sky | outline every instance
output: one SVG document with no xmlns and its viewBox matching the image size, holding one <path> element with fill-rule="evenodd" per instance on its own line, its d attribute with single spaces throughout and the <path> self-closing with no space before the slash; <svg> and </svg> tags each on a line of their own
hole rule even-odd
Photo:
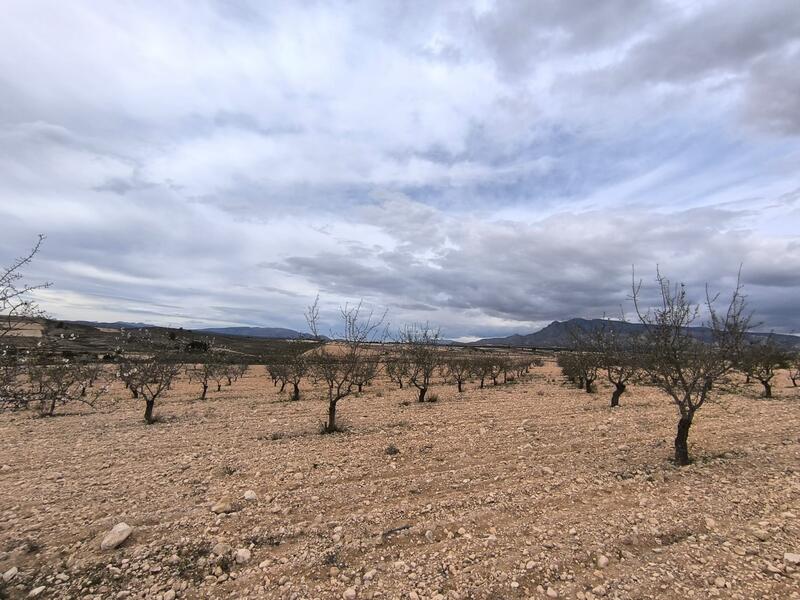
<svg viewBox="0 0 800 600">
<path fill-rule="evenodd" d="M 26 275 L 30 283 L 53 282 L 37 296 L 48 313 L 59 319 L 120 320 L 186 327 L 248 325 L 305 328 L 303 310 L 320 294 L 322 324 L 334 328 L 338 305 L 360 301 L 383 312 L 392 325 L 428 321 L 456 340 L 530 332 L 554 320 L 628 312 L 633 267 L 650 299 L 657 266 L 670 280 L 684 282 L 698 301 L 706 289 L 730 293 L 740 267 L 748 300 L 762 329 L 800 332 L 800 3 L 796 0 L 603 0 L 490 0 L 441 2 L 180 0 L 86 1 L 5 0 L 0 21 L 0 264 L 8 264 L 44 233 L 48 238 Z"/>
</svg>

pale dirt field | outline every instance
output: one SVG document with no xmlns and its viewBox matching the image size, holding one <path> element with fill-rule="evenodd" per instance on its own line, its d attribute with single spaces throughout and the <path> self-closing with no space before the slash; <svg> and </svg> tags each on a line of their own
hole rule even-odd
<svg viewBox="0 0 800 600">
<path fill-rule="evenodd" d="M 396 390 L 385 382 L 340 403 L 340 418 L 351 427 L 348 433 L 322 437 L 315 432 L 327 409 L 319 387 L 297 403 L 281 401 L 261 368 L 204 402 L 190 401 L 197 391 L 182 383 L 155 409 L 164 421 L 149 427 L 141 422 L 142 405 L 119 392 L 120 404 L 90 414 L 71 404 L 66 416 L 35 420 L 28 412 L 0 416 L 0 574 L 15 566 L 19 571 L 4 586 L 7 598 L 22 598 L 41 585 L 40 598 L 411 598 L 573 598 L 800 598 L 800 567 L 785 564 L 784 553 L 800 553 L 800 393 L 780 374 L 774 401 L 759 400 L 755 385 L 750 397 L 731 397 L 700 412 L 689 439 L 696 464 L 679 470 L 670 463 L 676 409 L 654 390 L 632 386 L 617 410 L 608 409 L 608 388 L 593 396 L 563 385 L 550 363 L 521 383 L 456 394 L 455 386 L 435 386 L 438 404 L 415 404 L 412 390 Z M 120 520 L 135 528 L 131 536 L 116 550 L 100 551 L 102 536 Z M 228 495 L 236 512 L 217 516 L 209 507 Z M 250 549 L 250 560 L 240 565 L 229 558 L 236 549 Z M 249 488 L 258 494 L 256 502 L 242 499 Z M 391 443 L 400 454 L 385 453 Z"/>
</svg>

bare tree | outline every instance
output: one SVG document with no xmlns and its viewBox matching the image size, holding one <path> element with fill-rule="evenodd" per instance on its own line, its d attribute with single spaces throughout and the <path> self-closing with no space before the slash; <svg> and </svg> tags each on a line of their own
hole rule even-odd
<svg viewBox="0 0 800 600">
<path fill-rule="evenodd" d="M 149 330 L 126 331 L 122 341 L 120 370 L 119 376 L 131 391 L 134 397 L 143 399 L 145 403 L 144 421 L 149 424 L 155 423 L 154 411 L 155 403 L 168 390 L 181 371 L 180 346 L 173 340 L 165 339 Z"/>
<path fill-rule="evenodd" d="M 621 395 L 626 391 L 628 382 L 637 374 L 638 370 L 636 355 L 631 345 L 619 331 L 622 321 L 616 322 L 609 319 L 604 319 L 602 325 L 588 334 L 589 343 L 591 350 L 596 357 L 599 368 L 605 373 L 608 380 L 614 387 L 610 404 L 612 408 L 618 407 Z"/>
<path fill-rule="evenodd" d="M 27 254 L 14 260 L 9 266 L 0 269 L 0 342 L 20 327 L 24 326 L 30 319 L 43 316 L 43 313 L 31 297 L 32 292 L 47 287 L 51 284 L 47 283 L 32 286 L 24 283 L 23 269 L 31 263 L 40 250 L 44 239 L 44 235 L 39 235 L 38 240 Z"/>
<path fill-rule="evenodd" d="M 356 386 L 359 393 L 361 393 L 364 386 L 369 385 L 378 375 L 380 362 L 377 356 L 367 356 L 354 371 L 353 378 L 353 382 Z"/>
<path fill-rule="evenodd" d="M 291 356 L 286 364 L 286 377 L 288 382 L 292 384 L 293 388 L 291 399 L 294 401 L 300 400 L 300 383 L 307 374 L 309 370 L 309 363 L 303 352 L 297 352 Z"/>
<path fill-rule="evenodd" d="M 385 330 L 381 333 L 386 312 L 380 317 L 376 317 L 373 312 L 364 313 L 362 301 L 354 306 L 346 305 L 339 310 L 342 329 L 338 335 L 332 333 L 331 337 L 338 338 L 337 343 L 326 343 L 313 354 L 313 369 L 316 377 L 325 383 L 328 389 L 328 416 L 323 428 L 323 433 L 334 433 L 340 430 L 336 421 L 336 413 L 338 402 L 352 394 L 357 388 L 357 374 L 365 362 L 373 359 L 369 343 L 373 341 L 382 341 L 385 337 Z M 317 340 L 324 339 L 319 334 L 318 296 L 305 314 L 310 329 Z"/>
<path fill-rule="evenodd" d="M 403 389 L 403 383 L 407 376 L 408 371 L 408 367 L 403 356 L 401 355 L 394 355 L 386 357 L 385 362 L 385 368 L 388 379 L 398 384 L 400 389 Z"/>
<path fill-rule="evenodd" d="M 49 283 L 30 285 L 25 283 L 23 271 L 40 251 L 45 236 L 40 235 L 37 241 L 27 254 L 14 260 L 6 267 L 0 267 L 0 410 L 21 407 L 27 402 L 24 393 L 28 391 L 24 386 L 27 365 L 31 358 L 31 353 L 14 342 L 13 338 L 16 331 L 36 318 L 44 315 L 32 298 L 32 293 L 36 290 L 48 287 Z"/>
<path fill-rule="evenodd" d="M 408 367 L 408 382 L 418 389 L 418 402 L 425 402 L 427 392 L 430 386 L 432 378 L 439 364 L 440 356 L 439 351 L 440 331 L 427 324 L 406 325 L 400 332 L 398 338 L 401 345 L 401 352 Z"/>
<path fill-rule="evenodd" d="M 483 356 L 472 361 L 472 373 L 479 381 L 479 388 L 484 390 L 486 378 L 490 377 L 493 371 L 493 365 L 492 361 L 489 357 Z"/>
<path fill-rule="evenodd" d="M 741 285 L 738 280 L 726 309 L 722 312 L 715 307 L 719 295 L 711 296 L 706 289 L 705 309 L 708 313 L 706 324 L 712 338 L 707 342 L 697 338 L 689 328 L 700 318 L 702 305 L 689 300 L 684 284 L 672 286 L 669 280 L 657 270 L 658 302 L 653 308 L 644 308 L 641 293 L 641 281 L 633 280 L 632 297 L 636 313 L 644 326 L 642 334 L 636 340 L 641 368 L 651 382 L 668 394 L 680 414 L 675 441 L 675 462 L 680 465 L 689 465 L 688 435 L 696 413 L 712 396 L 716 383 L 736 366 L 742 343 L 750 322 Z"/>
<path fill-rule="evenodd" d="M 463 393 L 463 385 L 469 378 L 473 371 L 473 363 L 468 357 L 457 357 L 446 360 L 443 365 L 443 373 L 445 378 L 456 384 L 459 393 Z"/>
<path fill-rule="evenodd" d="M 201 362 L 188 365 L 186 369 L 189 381 L 195 383 L 200 383 L 202 390 L 200 400 L 205 400 L 210 382 L 217 379 L 223 370 L 218 351 L 212 339 L 193 342 L 186 347 L 193 354 L 197 353 Z"/>
<path fill-rule="evenodd" d="M 800 380 L 800 354 L 795 354 L 791 359 L 789 369 L 789 377 L 794 387 L 798 387 L 798 380 Z"/>
<path fill-rule="evenodd" d="M 288 383 L 290 374 L 289 371 L 289 365 L 285 357 L 281 357 L 268 363 L 266 367 L 269 375 L 275 387 L 280 382 L 279 394 L 283 392 L 287 383 Z"/>
<path fill-rule="evenodd" d="M 74 401 L 78 401 L 94 408 L 96 401 L 109 389 L 106 385 L 89 387 L 87 379 L 88 372 L 78 359 L 63 356 L 51 351 L 45 350 L 41 345 L 37 350 L 35 359 L 28 367 L 27 372 L 28 388 L 26 402 L 33 402 L 37 408 L 41 417 L 53 416 L 57 405 L 65 405 Z"/>
<path fill-rule="evenodd" d="M 750 377 L 759 381 L 763 386 L 765 398 L 772 398 L 772 381 L 778 369 L 788 368 L 790 364 L 790 356 L 788 352 L 777 344 L 772 335 L 765 340 L 751 341 L 744 344 L 739 359 L 739 368 Z"/>
</svg>

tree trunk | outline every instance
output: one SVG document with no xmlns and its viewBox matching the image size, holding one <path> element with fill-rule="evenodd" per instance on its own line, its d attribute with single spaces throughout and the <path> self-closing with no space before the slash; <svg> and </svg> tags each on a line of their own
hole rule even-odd
<svg viewBox="0 0 800 600">
<path fill-rule="evenodd" d="M 132 385 L 129 389 L 131 390 L 133 398 L 136 399 L 138 399 L 139 395 L 138 390 L 133 386 Z"/>
<path fill-rule="evenodd" d="M 423 402 L 425 401 L 425 397 L 427 390 L 427 388 L 423 387 L 419 389 L 419 393 L 418 402 L 422 403 Z"/>
<path fill-rule="evenodd" d="M 484 389 L 484 385 L 485 379 L 486 378 L 482 377 L 480 379 L 480 389 Z"/>
<path fill-rule="evenodd" d="M 357 388 L 359 394 L 360 392 L 361 394 L 362 390 L 363 383 L 358 383 Z"/>
<path fill-rule="evenodd" d="M 793 377 L 790 377 L 791 381 L 792 381 L 793 387 L 797 387 L 798 386 L 797 382 L 797 378 Z"/>
<path fill-rule="evenodd" d="M 748 384 L 751 382 L 751 378 L 749 374 L 746 374 L 746 376 L 745 383 Z"/>
<path fill-rule="evenodd" d="M 587 379 L 583 380 L 585 381 L 585 391 L 588 393 L 593 393 L 593 389 L 592 384 L 593 384 L 593 380 L 587 378 Z"/>
<path fill-rule="evenodd" d="M 207 395 L 208 385 L 207 381 L 206 383 L 205 381 L 203 384 L 203 389 L 202 394 L 200 399 L 203 400 L 205 400 Z"/>
<path fill-rule="evenodd" d="M 459 394 L 460 393 L 462 393 L 462 383 L 459 379 L 459 381 L 457 381 L 457 386 Z"/>
<path fill-rule="evenodd" d="M 764 397 L 767 398 L 772 398 L 772 390 L 771 383 L 768 381 L 762 381 L 762 384 L 764 388 Z"/>
<path fill-rule="evenodd" d="M 299 384 L 297 383 L 293 383 L 293 389 L 292 400 L 297 401 L 300 399 L 300 393 Z"/>
<path fill-rule="evenodd" d="M 217 391 L 220 392 L 221 390 L 221 384 L 222 386 L 221 382 L 218 381 L 217 384 Z"/>
<path fill-rule="evenodd" d="M 154 405 L 155 400 L 146 400 L 146 407 L 144 417 L 145 421 L 149 424 L 152 424 L 154 421 L 153 413 Z"/>
<path fill-rule="evenodd" d="M 279 393 L 282 393 L 284 391 L 286 383 L 286 381 L 282 381 L 281 384 L 279 391 Z"/>
<path fill-rule="evenodd" d="M 626 388 L 625 383 L 615 383 L 615 389 L 612 395 L 611 402 L 611 407 L 618 407 L 619 405 L 620 396 L 625 392 Z"/>
<path fill-rule="evenodd" d="M 336 401 L 329 401 L 328 421 L 326 425 L 326 431 L 329 433 L 334 433 L 336 430 Z"/>
<path fill-rule="evenodd" d="M 675 440 L 675 462 L 680 466 L 684 466 L 690 464 L 688 449 L 688 437 L 693 418 L 693 414 L 691 411 L 686 414 L 681 416 L 677 429 L 677 434 Z"/>
</svg>

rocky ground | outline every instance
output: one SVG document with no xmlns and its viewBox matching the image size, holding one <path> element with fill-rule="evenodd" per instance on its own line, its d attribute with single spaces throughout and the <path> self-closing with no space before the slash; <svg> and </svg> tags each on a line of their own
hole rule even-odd
<svg viewBox="0 0 800 600">
<path fill-rule="evenodd" d="M 782 375 L 773 400 L 760 400 L 757 388 L 702 409 L 689 440 L 696 464 L 678 470 L 670 461 L 676 411 L 658 391 L 632 386 L 617 410 L 609 409 L 607 388 L 592 396 L 563 384 L 550 363 L 522 382 L 458 394 L 453 386 L 437 386 L 439 403 L 419 405 L 410 390 L 397 390 L 385 382 L 340 403 L 340 413 L 350 431 L 325 437 L 316 433 L 326 411 L 321 389 L 307 390 L 306 399 L 293 403 L 278 395 L 260 368 L 203 402 L 194 400 L 197 390 L 182 383 L 157 408 L 162 422 L 148 427 L 140 420 L 143 407 L 117 390 L 118 403 L 91 413 L 68 405 L 71 414 L 40 420 L 26 413 L 0 415 L 0 597 L 15 598 L 369 598 L 435 600 L 466 598 L 800 598 L 800 393 Z"/>
</svg>

